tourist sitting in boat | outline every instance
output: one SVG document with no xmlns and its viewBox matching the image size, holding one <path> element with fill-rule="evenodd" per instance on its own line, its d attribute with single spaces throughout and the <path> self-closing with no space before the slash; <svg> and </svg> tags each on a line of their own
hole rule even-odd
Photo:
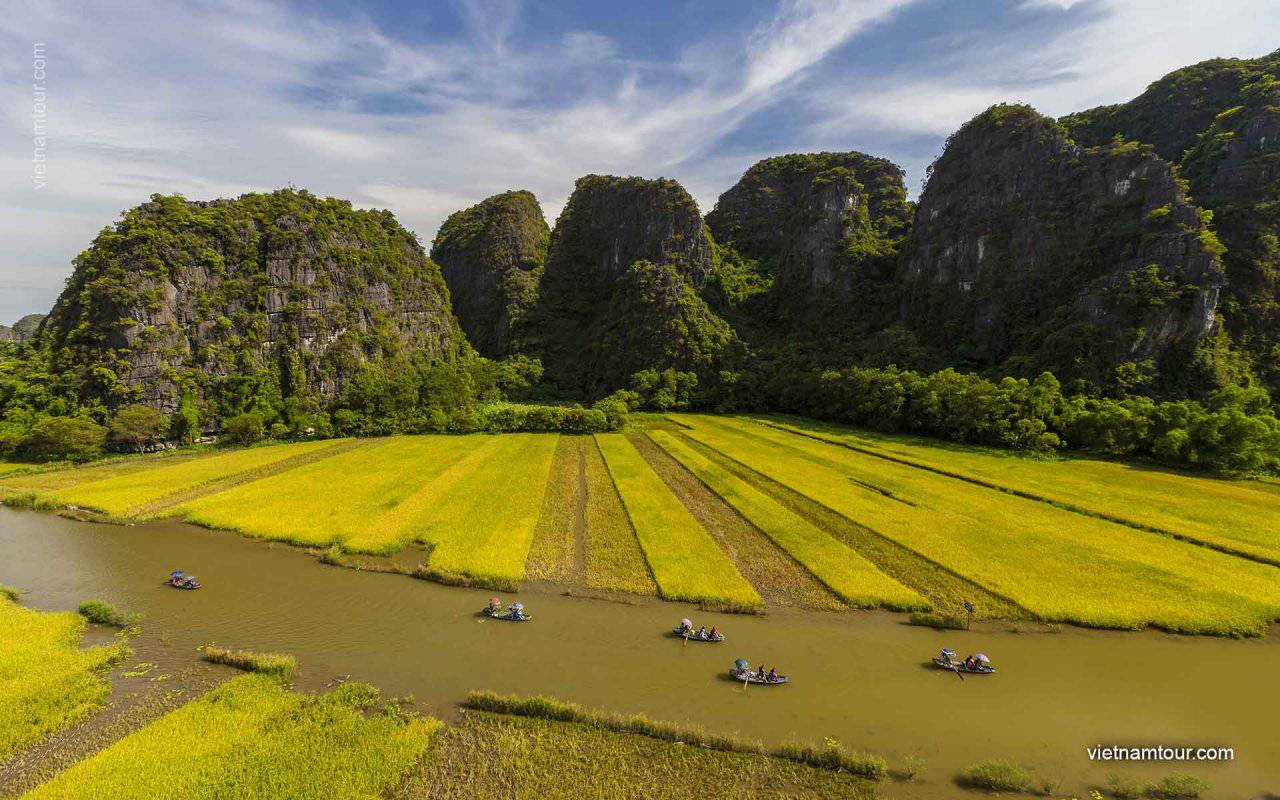
<svg viewBox="0 0 1280 800">
<path fill-rule="evenodd" d="M 709 639 L 715 639 L 719 636 L 717 629 L 713 626 L 709 633 Z"/>
<path fill-rule="evenodd" d="M 518 620 L 523 618 L 523 607 L 521 603 L 517 602 L 511 605 L 510 614 L 511 618 Z"/>
<path fill-rule="evenodd" d="M 768 674 L 767 679 L 768 683 L 773 683 L 777 682 L 778 674 L 775 668 L 771 668 Z"/>
<path fill-rule="evenodd" d="M 762 663 L 759 668 L 757 673 L 757 677 L 761 680 L 766 680 L 767 675 L 765 667 Z"/>
<path fill-rule="evenodd" d="M 706 626 L 700 626 L 695 635 L 696 638 L 703 639 L 707 638 L 707 633 Z"/>
<path fill-rule="evenodd" d="M 969 654 L 964 660 L 964 667 L 969 670 L 976 670 L 977 662 L 973 656 Z"/>
<path fill-rule="evenodd" d="M 488 606 L 490 613 L 497 613 L 501 611 L 502 603 L 498 597 L 491 597 Z"/>
</svg>

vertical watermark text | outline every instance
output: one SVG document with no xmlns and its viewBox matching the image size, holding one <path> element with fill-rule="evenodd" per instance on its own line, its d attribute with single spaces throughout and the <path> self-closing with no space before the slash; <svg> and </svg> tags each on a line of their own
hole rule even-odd
<svg viewBox="0 0 1280 800">
<path fill-rule="evenodd" d="M 47 65 L 46 44 L 37 41 L 33 45 L 32 66 L 33 88 L 32 101 L 32 139 L 33 143 L 32 174 L 33 189 L 38 191 L 46 187 L 48 178 L 47 165 L 48 136 L 47 77 Z"/>
</svg>

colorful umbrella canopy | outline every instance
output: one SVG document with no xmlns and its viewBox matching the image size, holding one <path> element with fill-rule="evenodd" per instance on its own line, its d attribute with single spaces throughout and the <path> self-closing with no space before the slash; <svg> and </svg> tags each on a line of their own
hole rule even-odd
<svg viewBox="0 0 1280 800">
<path fill-rule="evenodd" d="M 981 653 L 975 654 L 975 659 L 981 662 L 985 663 L 989 663 L 990 659 L 985 655 Z"/>
<path fill-rule="evenodd" d="M 740 670 L 746 670 L 750 668 L 750 663 L 745 659 L 737 658 L 734 663 L 736 668 Z"/>
<path fill-rule="evenodd" d="M 693 628 L 692 623 L 690 619 L 686 618 L 681 620 L 681 627 L 686 628 Z"/>
<path fill-rule="evenodd" d="M 943 648 L 941 652 L 944 657 L 951 658 L 956 656 L 955 651 L 947 648 Z"/>
</svg>

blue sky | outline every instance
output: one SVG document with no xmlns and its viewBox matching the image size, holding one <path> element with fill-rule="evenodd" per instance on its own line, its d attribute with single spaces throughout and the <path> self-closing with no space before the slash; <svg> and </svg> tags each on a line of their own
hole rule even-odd
<svg viewBox="0 0 1280 800">
<path fill-rule="evenodd" d="M 612 3 L 538 0 L 270 3 L 230 0 L 107 3 L 64 0 L 10 0 L 0 18 L 0 178 L 0 323 L 50 307 L 79 253 L 99 230 L 155 191 L 203 199 L 292 185 L 391 210 L 427 244 L 447 214 L 509 187 L 532 189 L 552 222 L 579 176 L 591 172 L 673 177 L 685 184 L 706 211 L 752 162 L 771 155 L 812 150 L 858 150 L 890 158 L 905 168 L 913 195 L 950 131 L 995 101 L 1024 101 L 1051 115 L 1130 98 L 1170 69 L 1215 56 L 1256 56 L 1280 47 L 1280 0 L 1211 2 L 1175 0 L 811 0 Z M 47 65 L 47 183 L 37 190 L 32 179 L 33 46 L 44 42 Z"/>
</svg>

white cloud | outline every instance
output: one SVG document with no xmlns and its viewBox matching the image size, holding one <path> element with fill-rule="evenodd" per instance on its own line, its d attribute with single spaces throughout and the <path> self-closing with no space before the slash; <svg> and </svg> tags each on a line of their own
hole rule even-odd
<svg viewBox="0 0 1280 800">
<path fill-rule="evenodd" d="M 623 36 L 572 26 L 532 42 L 518 2 L 459 1 L 464 29 L 454 37 L 412 41 L 361 16 L 327 19 L 287 5 L 231 0 L 178 0 L 162 4 L 75 4 L 70 0 L 24 0 L 0 17 L 0 177 L 10 188 L 0 220 L 0 321 L 29 310 L 31 286 L 56 287 L 96 231 L 155 191 L 205 198 L 294 185 L 390 209 L 429 244 L 440 221 L 451 212 L 507 188 L 531 188 L 553 218 L 582 174 L 598 172 L 676 177 L 706 209 L 757 157 L 820 148 L 861 149 L 893 158 L 912 170 L 909 186 L 947 132 L 994 101 L 1022 100 L 1053 114 L 1130 97 L 1169 69 L 1215 55 L 1258 55 L 1280 41 L 1276 0 L 1239 0 L 1230 15 L 1201 2 L 1140 0 L 1037 1 L 1013 7 L 1008 15 L 1061 30 L 1029 48 L 1020 35 L 959 34 L 949 30 L 895 31 L 910 0 L 783 0 L 759 21 L 730 20 L 719 31 L 690 31 L 671 21 L 679 55 L 669 63 L 634 60 Z M 47 41 L 50 61 L 50 184 L 39 193 L 30 186 L 29 51 L 31 41 Z M 887 41 L 909 56 L 892 66 L 831 58 Z M 771 120 L 767 138 L 742 135 L 760 116 Z M 437 30 L 436 20 L 418 21 L 423 30 Z"/>
</svg>

